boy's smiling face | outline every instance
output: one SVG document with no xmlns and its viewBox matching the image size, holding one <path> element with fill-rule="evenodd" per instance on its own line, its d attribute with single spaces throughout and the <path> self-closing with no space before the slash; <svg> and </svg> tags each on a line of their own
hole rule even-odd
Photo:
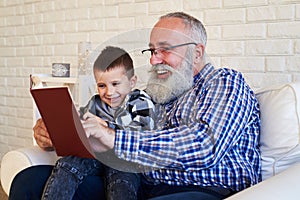
<svg viewBox="0 0 300 200">
<path fill-rule="evenodd" d="M 119 107 L 122 103 L 127 95 L 128 95 L 135 85 L 136 83 L 136 76 L 134 76 L 129 79 L 123 66 L 117 66 L 110 70 L 104 72 L 99 70 L 95 70 L 94 73 L 95 78 L 97 86 L 97 89 L 101 100 L 113 108 Z"/>
</svg>

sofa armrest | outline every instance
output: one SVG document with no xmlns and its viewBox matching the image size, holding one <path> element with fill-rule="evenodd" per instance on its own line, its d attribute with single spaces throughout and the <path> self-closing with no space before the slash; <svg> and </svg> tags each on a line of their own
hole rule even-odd
<svg viewBox="0 0 300 200">
<path fill-rule="evenodd" d="M 11 151 L 5 154 L 2 159 L 1 164 L 1 170 L 0 175 L 1 179 L 1 183 L 4 191 L 8 194 L 10 189 L 11 184 L 15 176 L 22 170 L 31 166 L 38 165 L 54 165 L 54 164 L 58 158 L 55 152 L 53 151 L 51 152 L 45 151 L 41 149 L 37 146 L 33 146 L 31 147 L 23 148 Z"/>
<path fill-rule="evenodd" d="M 298 199 L 300 196 L 300 190 L 296 188 L 299 183 L 300 177 L 300 162 L 290 167 L 286 170 L 258 184 L 240 192 L 226 199 L 227 200 L 261 200 L 270 199 L 274 200 L 291 199 Z"/>
</svg>

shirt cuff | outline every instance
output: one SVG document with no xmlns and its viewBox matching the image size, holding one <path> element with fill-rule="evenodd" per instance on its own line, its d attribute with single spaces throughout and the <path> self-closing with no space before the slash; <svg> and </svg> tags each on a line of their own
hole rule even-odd
<svg viewBox="0 0 300 200">
<path fill-rule="evenodd" d="M 137 161 L 137 160 L 139 153 L 139 147 L 138 143 L 139 139 L 139 134 L 133 131 L 126 131 L 122 130 L 118 129 L 120 130 L 116 130 L 115 137 L 115 143 L 114 147 L 115 153 L 119 158 L 129 161 L 133 162 Z"/>
</svg>

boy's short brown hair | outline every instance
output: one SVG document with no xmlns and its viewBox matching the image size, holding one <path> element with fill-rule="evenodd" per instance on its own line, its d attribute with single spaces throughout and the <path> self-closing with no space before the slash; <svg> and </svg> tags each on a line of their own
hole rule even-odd
<svg viewBox="0 0 300 200">
<path fill-rule="evenodd" d="M 93 71 L 97 70 L 105 72 L 115 68 L 116 67 L 124 67 L 126 72 L 127 77 L 130 78 L 134 76 L 134 70 L 132 58 L 130 56 L 125 50 L 118 47 L 108 46 L 106 48 L 102 50 L 102 51 L 94 63 Z"/>
</svg>

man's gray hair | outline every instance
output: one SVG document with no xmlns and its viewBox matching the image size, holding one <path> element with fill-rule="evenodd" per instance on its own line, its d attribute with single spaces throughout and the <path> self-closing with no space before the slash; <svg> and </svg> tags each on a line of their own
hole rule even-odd
<svg viewBox="0 0 300 200">
<path fill-rule="evenodd" d="M 192 40 L 195 40 L 192 42 L 201 43 L 205 46 L 206 46 L 207 38 L 207 34 L 205 28 L 201 22 L 197 19 L 183 12 L 172 12 L 174 13 L 169 13 L 160 17 L 160 19 L 169 18 L 173 17 L 182 19 L 184 23 L 190 30 L 190 35 Z"/>
</svg>

